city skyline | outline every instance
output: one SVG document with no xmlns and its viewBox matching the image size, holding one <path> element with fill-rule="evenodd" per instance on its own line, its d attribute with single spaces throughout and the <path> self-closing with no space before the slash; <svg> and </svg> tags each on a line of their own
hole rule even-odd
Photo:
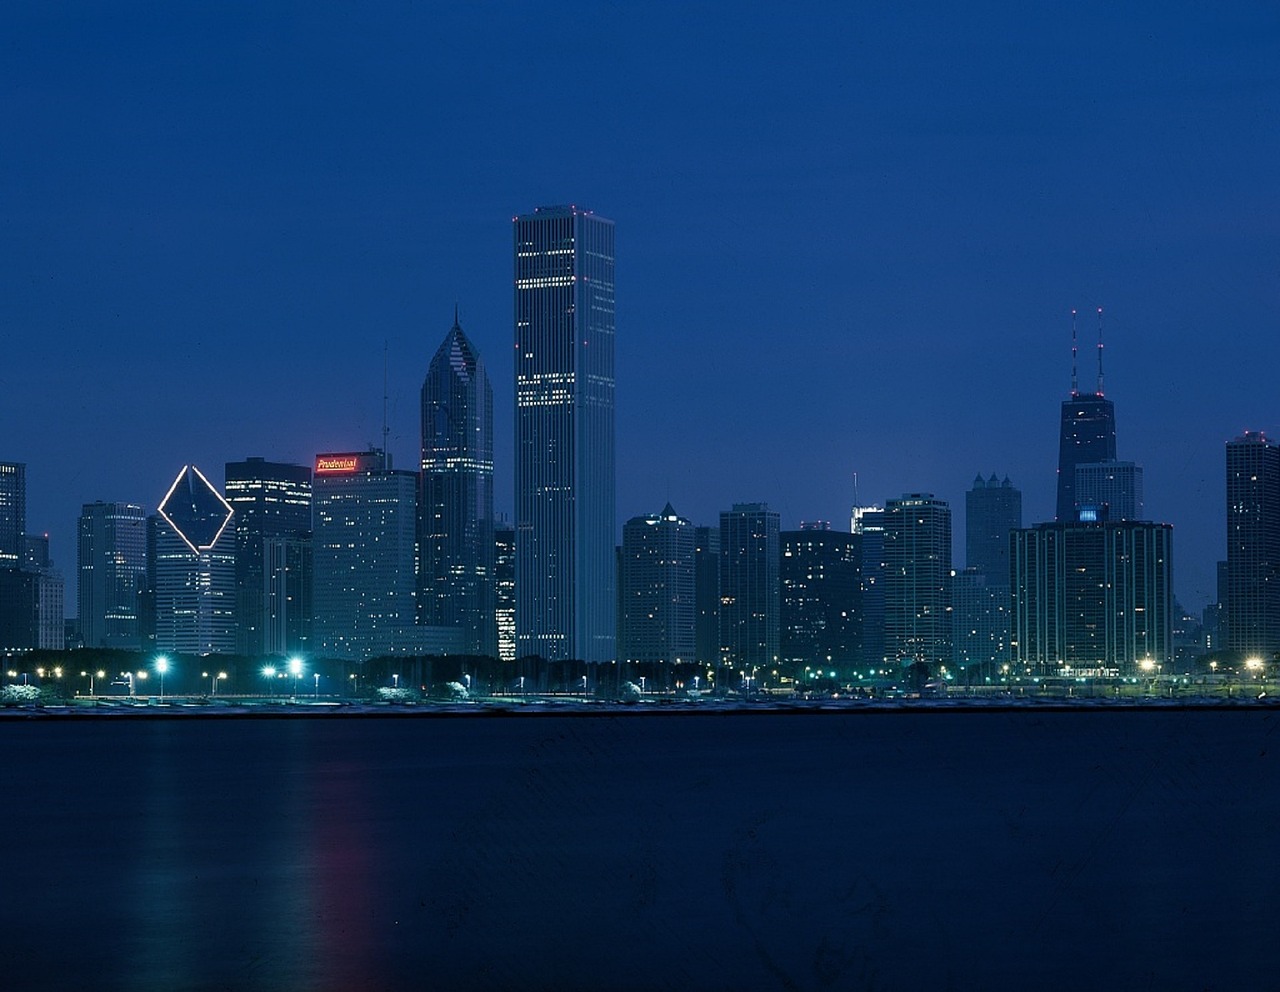
<svg viewBox="0 0 1280 992">
<path fill-rule="evenodd" d="M 1176 593 L 1191 608 L 1213 599 L 1216 563 L 1225 553 L 1222 444 L 1246 429 L 1278 433 L 1270 370 L 1280 362 L 1274 315 L 1276 110 L 1277 12 L 1248 5 L 1165 6 L 1157 17 L 1093 6 L 1068 11 L 928 8 L 908 12 L 814 8 L 812 19 L 752 10 L 731 21 L 668 12 L 550 8 L 492 18 L 467 9 L 370 11 L 358 46 L 339 22 L 260 11 L 86 12 L 71 21 L 37 7 L 0 13 L 12 49 L 0 72 L 13 99 L 0 112 L 7 131 L 23 137 L 0 165 L 8 225 L 0 242 L 8 351 L 0 400 L 0 457 L 29 464 L 29 532 L 50 532 L 56 560 L 71 562 L 79 506 L 97 500 L 150 504 L 180 460 L 213 466 L 255 455 L 291 464 L 381 441 L 384 342 L 391 361 L 387 394 L 396 464 L 414 463 L 418 394 L 440 312 L 455 303 L 495 383 L 512 377 L 508 217 L 532 204 L 581 201 L 615 219 L 622 233 L 616 525 L 671 502 L 701 525 L 737 500 L 767 500 L 789 529 L 806 519 L 844 519 L 856 471 L 868 497 L 932 490 L 962 515 L 962 493 L 978 468 L 1017 479 L 1029 523 L 1053 518 L 1057 406 L 1069 387 L 1069 311 L 1106 307 L 1107 394 L 1117 402 L 1122 455 L 1143 466 L 1147 516 L 1176 526 Z M 495 397 L 495 510 L 514 516 L 514 398 L 501 387 Z M 546 128 L 542 109 L 573 106 L 593 128 Z M 546 65 L 539 54 L 555 43 L 581 46 L 585 62 Z"/>
</svg>

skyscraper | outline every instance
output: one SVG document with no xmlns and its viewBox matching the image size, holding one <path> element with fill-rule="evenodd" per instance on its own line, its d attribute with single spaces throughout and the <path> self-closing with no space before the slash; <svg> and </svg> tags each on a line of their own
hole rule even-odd
<svg viewBox="0 0 1280 992">
<path fill-rule="evenodd" d="M 850 670 L 860 662 L 861 608 L 860 564 L 862 535 L 831 530 L 827 523 L 802 524 L 800 530 L 780 532 L 780 660 L 799 675 L 805 665 Z"/>
<path fill-rule="evenodd" d="M 159 520 L 156 525 L 155 598 L 156 648 L 194 654 L 231 653 L 236 650 L 235 600 L 235 538 L 227 533 L 233 514 L 231 507 L 193 464 L 182 469 L 158 509 Z"/>
<path fill-rule="evenodd" d="M 140 650 L 143 646 L 140 610 L 147 580 L 146 535 L 146 512 L 142 506 L 126 503 L 95 502 L 83 506 L 78 529 L 78 569 L 79 634 L 85 648 L 112 648 Z"/>
<path fill-rule="evenodd" d="M 1227 557 L 1226 622 L 1226 646 L 1230 650 L 1268 660 L 1280 649 L 1280 446 L 1267 439 L 1261 432 L 1247 432 L 1226 444 Z"/>
<path fill-rule="evenodd" d="M 700 665 L 713 667 L 720 662 L 720 634 L 719 627 L 720 605 L 720 531 L 718 527 L 695 527 L 694 571 L 695 591 L 695 658 Z"/>
<path fill-rule="evenodd" d="M 952 618 L 950 614 L 951 520 L 949 505 L 928 493 L 915 493 L 887 501 L 884 513 L 884 565 L 885 663 L 904 666 L 923 662 L 935 670 L 951 661 Z"/>
<path fill-rule="evenodd" d="M 1143 472 L 1141 467 L 1132 462 L 1122 461 L 1078 464 L 1075 470 L 1075 502 L 1077 506 L 1092 505 L 1106 509 L 1105 518 L 1112 521 L 1144 519 L 1143 488 Z"/>
<path fill-rule="evenodd" d="M 0 568 L 17 567 L 22 564 L 25 550 L 24 545 L 26 522 L 26 491 L 25 464 L 16 462 L 0 462 Z"/>
<path fill-rule="evenodd" d="M 225 497 L 234 510 L 233 524 L 236 562 L 237 653 L 252 656 L 299 652 L 309 647 L 310 629 L 312 479 L 310 466 L 269 462 L 257 456 L 225 465 Z"/>
<path fill-rule="evenodd" d="M 850 531 L 860 537 L 859 554 L 861 633 L 861 664 L 869 668 L 877 668 L 883 663 L 885 655 L 885 608 L 884 587 L 885 510 L 875 506 L 854 508 Z"/>
<path fill-rule="evenodd" d="M 321 656 L 359 661 L 382 655 L 420 653 L 421 639 L 416 622 L 416 572 L 415 563 L 418 473 L 392 470 L 383 452 L 378 450 L 317 455 L 314 472 L 313 601 L 313 650 Z"/>
<path fill-rule="evenodd" d="M 517 652 L 557 660 L 611 661 L 615 658 L 614 251 L 614 223 L 574 206 L 545 207 L 514 218 L 515 300 Z"/>
<path fill-rule="evenodd" d="M 1099 307 L 1098 371 L 1096 392 L 1088 394 L 1079 392 L 1076 364 L 1076 341 L 1073 312 L 1072 373 L 1071 396 L 1062 402 L 1058 470 L 1056 519 L 1062 523 L 1076 520 L 1076 465 L 1116 461 L 1116 434 L 1114 404 L 1103 396 L 1101 312 Z"/>
<path fill-rule="evenodd" d="M 668 502 L 661 513 L 631 518 L 623 527 L 620 576 L 619 660 L 635 664 L 652 664 L 690 662 L 695 658 L 696 610 L 695 561 L 695 528 L 687 519 L 679 517 Z"/>
<path fill-rule="evenodd" d="M 1008 587 L 1009 583 L 1009 548 L 1011 532 L 1022 527 L 1022 494 L 1007 477 L 1001 482 L 994 473 L 985 482 L 980 474 L 976 477 L 972 487 L 966 494 L 966 566 L 978 570 L 985 575 L 988 584 Z"/>
<path fill-rule="evenodd" d="M 421 489 L 419 535 L 419 617 L 423 624 L 460 629 L 465 653 L 495 657 L 497 650 L 494 561 L 492 389 L 479 354 L 459 326 L 456 311 L 454 323 L 431 361 L 421 392 Z"/>
<path fill-rule="evenodd" d="M 509 521 L 504 520 L 495 524 L 494 584 L 495 588 L 495 610 L 497 637 L 497 657 L 504 662 L 514 662 L 517 656 L 516 652 L 515 613 L 516 606 L 515 587 L 515 530 Z"/>
<path fill-rule="evenodd" d="M 1082 520 L 1042 524 L 1014 532 L 1012 660 L 1019 671 L 1051 676 L 1141 674 L 1143 661 L 1154 666 L 1168 664 L 1172 658 L 1171 525 L 1130 521 Z"/>
<path fill-rule="evenodd" d="M 779 579 L 780 545 L 779 515 L 763 503 L 740 503 L 720 513 L 720 631 L 721 665 L 746 669 L 778 665 L 780 654 L 780 592 Z"/>
</svg>

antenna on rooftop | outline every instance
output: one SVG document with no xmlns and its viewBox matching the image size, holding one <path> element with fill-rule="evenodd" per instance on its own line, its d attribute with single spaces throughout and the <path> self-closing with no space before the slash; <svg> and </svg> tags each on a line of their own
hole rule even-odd
<svg viewBox="0 0 1280 992">
<path fill-rule="evenodd" d="M 1098 325 L 1098 335 L 1097 354 L 1098 360 L 1097 393 L 1099 396 L 1103 396 L 1103 339 L 1102 316 L 1103 311 L 1102 307 L 1097 307 Z"/>
<path fill-rule="evenodd" d="M 1076 321 L 1077 311 L 1073 308 L 1071 312 L 1072 318 L 1072 364 L 1071 387 L 1071 394 L 1074 398 L 1078 394 L 1077 357 L 1078 352 L 1077 339 L 1077 326 Z"/>
</svg>

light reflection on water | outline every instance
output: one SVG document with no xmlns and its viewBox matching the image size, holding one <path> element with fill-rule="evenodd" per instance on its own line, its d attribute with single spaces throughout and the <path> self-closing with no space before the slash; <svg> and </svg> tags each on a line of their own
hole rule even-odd
<svg viewBox="0 0 1280 992">
<path fill-rule="evenodd" d="M 1280 816 L 1280 714 L 1168 711 L 1147 713 L 929 713 L 880 715 L 539 718 L 13 721 L 0 724 L 1 843 L 5 858 L 0 924 L 7 946 L 5 988 L 215 989 L 472 987 L 815 988 L 1007 987 L 1030 975 L 1038 988 L 1072 988 L 1085 981 L 1167 988 L 1268 988 L 1248 921 L 1270 921 L 1280 909 L 1280 869 L 1271 853 Z"/>
</svg>

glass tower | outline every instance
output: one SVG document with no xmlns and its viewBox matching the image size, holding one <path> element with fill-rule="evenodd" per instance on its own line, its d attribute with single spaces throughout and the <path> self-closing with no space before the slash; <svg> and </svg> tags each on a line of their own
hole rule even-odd
<svg viewBox="0 0 1280 992">
<path fill-rule="evenodd" d="M 771 667 L 778 664 L 780 652 L 780 538 L 779 515 L 763 503 L 742 503 L 720 513 L 720 630 L 721 664 L 727 667 Z"/>
<path fill-rule="evenodd" d="M 688 520 L 677 515 L 669 502 L 660 514 L 634 517 L 624 525 L 619 578 L 621 589 L 619 660 L 637 664 L 652 664 L 690 662 L 695 656 L 696 611 L 695 560 L 695 528 Z"/>
<path fill-rule="evenodd" d="M 420 571 L 419 613 L 422 624 L 456 628 L 462 632 L 464 653 L 493 657 L 497 652 L 497 633 L 495 620 L 492 392 L 488 376 L 475 348 L 460 328 L 455 311 L 455 322 L 431 361 L 421 392 L 421 498 L 419 527 Z"/>
<path fill-rule="evenodd" d="M 516 439 L 516 537 L 517 653 L 555 660 L 614 661 L 615 629 L 614 224 L 575 206 L 545 207 L 514 218 Z"/>
<path fill-rule="evenodd" d="M 86 648 L 112 648 L 139 650 L 143 647 L 140 613 L 141 598 L 146 587 L 147 557 L 146 512 L 142 506 L 126 503 L 97 502 L 83 505 L 78 528 L 78 591 L 80 636 Z"/>
<path fill-rule="evenodd" d="M 883 574 L 885 631 L 884 656 L 887 663 L 903 665 L 925 662 L 935 670 L 951 661 L 951 617 L 950 584 L 952 535 L 949 504 L 930 493 L 918 493 L 887 501 L 884 516 Z"/>
<path fill-rule="evenodd" d="M 225 497 L 234 510 L 236 573 L 237 652 L 249 656 L 292 653 L 307 649 L 310 636 L 310 540 L 312 505 L 312 476 L 310 466 L 271 462 L 252 456 L 244 461 L 225 464 Z"/>
</svg>

